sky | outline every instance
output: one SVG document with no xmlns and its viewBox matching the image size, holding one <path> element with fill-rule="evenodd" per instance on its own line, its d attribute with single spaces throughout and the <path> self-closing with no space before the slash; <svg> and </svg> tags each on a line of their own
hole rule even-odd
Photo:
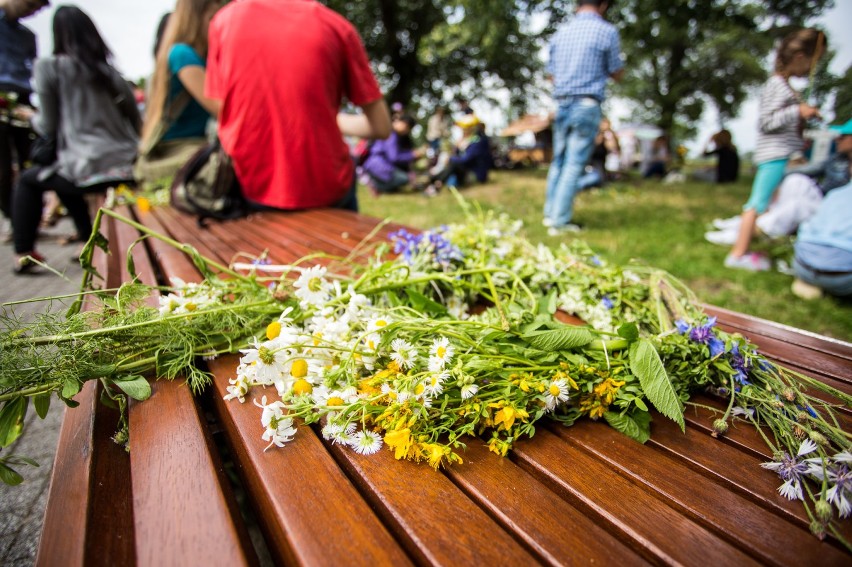
<svg viewBox="0 0 852 567">
<path fill-rule="evenodd" d="M 74 3 L 91 16 L 102 35 L 113 52 L 117 68 L 130 79 L 137 79 L 149 75 L 153 69 L 153 44 L 156 27 L 162 15 L 173 8 L 175 0 L 78 0 Z M 827 29 L 831 47 L 837 51 L 831 67 L 833 72 L 842 74 L 852 62 L 852 34 L 848 33 L 852 20 L 852 0 L 836 0 L 836 6 L 816 22 Z M 753 150 L 756 139 L 757 106 L 756 92 L 741 108 L 739 117 L 725 124 L 732 132 L 734 140 L 742 152 Z M 28 19 L 24 23 L 37 34 L 40 54 L 46 55 L 52 51 L 51 24 L 53 9 L 62 2 L 54 1 L 53 6 Z M 700 149 L 711 134 L 718 129 L 718 120 L 714 111 L 708 110 L 703 117 L 697 138 L 687 145 L 691 150 Z M 626 114 L 627 110 L 614 105 L 614 124 L 618 126 L 619 114 Z M 476 100 L 472 104 L 477 111 Z"/>
</svg>

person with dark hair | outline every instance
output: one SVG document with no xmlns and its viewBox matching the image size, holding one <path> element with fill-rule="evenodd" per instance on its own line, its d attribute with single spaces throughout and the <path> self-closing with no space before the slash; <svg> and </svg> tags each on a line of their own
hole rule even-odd
<svg viewBox="0 0 852 567">
<path fill-rule="evenodd" d="M 490 138 L 486 135 L 484 126 L 475 114 L 468 114 L 456 120 L 456 125 L 462 129 L 462 137 L 456 146 L 454 154 L 449 159 L 445 168 L 430 176 L 430 183 L 424 191 L 425 195 L 431 197 L 437 195 L 443 184 L 459 188 L 464 186 L 471 174 L 480 183 L 487 181 L 489 172 L 493 167 Z"/>
<path fill-rule="evenodd" d="M 31 129 L 28 123 L 18 117 L 18 110 L 30 107 L 30 96 L 32 92 L 31 79 L 32 66 L 37 54 L 36 38 L 32 31 L 20 23 L 20 20 L 30 17 L 49 4 L 48 0 L 0 0 L 0 212 L 6 219 L 11 219 L 11 201 L 15 163 L 21 172 L 29 155 Z"/>
<path fill-rule="evenodd" d="M 579 0 L 576 15 L 555 33 L 550 43 L 548 69 L 554 85 L 554 97 L 559 106 L 553 126 L 553 159 L 548 174 L 543 223 L 551 236 L 578 231 L 580 226 L 572 222 L 574 197 L 579 190 L 579 181 L 590 158 L 602 116 L 601 108 L 608 79 L 620 80 L 623 72 L 619 35 L 615 27 L 603 19 L 611 3 L 607 0 Z"/>
<path fill-rule="evenodd" d="M 43 260 L 35 249 L 43 192 L 54 190 L 73 220 L 79 240 L 86 239 L 91 232 L 91 221 L 84 193 L 100 191 L 118 183 L 132 181 L 132 164 L 136 154 L 140 118 L 133 94 L 126 80 L 110 64 L 111 54 L 92 20 L 79 7 L 63 6 L 56 10 L 53 20 L 54 55 L 36 61 L 34 72 L 35 90 L 39 98 L 40 108 L 33 120 L 34 128 L 42 137 L 55 143 L 56 153 L 52 163 L 37 165 L 23 172 L 13 193 L 13 223 L 16 258 L 15 271 L 21 273 L 30 270 L 33 265 L 32 259 Z"/>
<path fill-rule="evenodd" d="M 172 12 L 166 12 L 161 18 L 158 24 L 157 29 L 155 35 L 155 41 L 153 47 L 153 55 L 155 60 L 159 52 L 161 44 L 169 21 L 172 14 Z"/>
<path fill-rule="evenodd" d="M 424 154 L 422 150 L 414 149 L 411 137 L 411 131 L 416 122 L 412 116 L 407 114 L 400 114 L 395 116 L 392 122 L 392 130 L 390 135 L 387 139 L 375 141 L 372 145 L 368 156 L 363 166 L 363 171 L 369 175 L 369 187 L 374 194 L 396 192 L 411 181 L 410 169 L 413 162 Z"/>
<path fill-rule="evenodd" d="M 722 129 L 711 137 L 710 143 L 712 143 L 713 147 L 705 147 L 703 154 L 704 156 L 717 155 L 717 164 L 715 170 L 715 182 L 719 184 L 730 183 L 735 182 L 738 178 L 739 174 L 740 162 L 738 152 L 736 147 L 733 143 L 730 131 L 726 129 Z"/>
</svg>

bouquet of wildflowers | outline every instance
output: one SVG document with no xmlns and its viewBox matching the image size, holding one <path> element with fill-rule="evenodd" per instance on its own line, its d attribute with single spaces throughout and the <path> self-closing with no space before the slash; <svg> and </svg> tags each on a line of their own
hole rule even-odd
<svg viewBox="0 0 852 567">
<path fill-rule="evenodd" d="M 45 339 L 16 327 L 0 339 L 20 361 L 0 360 L 0 400 L 7 400 L 1 414 L 25 411 L 26 398 L 54 391 L 69 402 L 83 380 L 98 377 L 132 396 L 145 397 L 143 372 L 154 370 L 169 377 L 184 373 L 200 388 L 209 377 L 195 365 L 195 357 L 239 350 L 241 357 L 225 398 L 241 404 L 251 389 L 260 389 L 258 435 L 268 448 L 283 447 L 298 431 L 298 422 L 316 423 L 325 438 L 367 455 L 387 447 L 399 459 L 424 461 L 434 468 L 463 461 L 465 443 L 481 441 L 503 456 L 522 438 L 533 435 L 542 417 L 570 425 L 582 417 L 604 421 L 641 443 L 650 438 L 652 408 L 684 428 L 684 407 L 694 392 L 710 390 L 728 399 L 727 409 L 713 424 L 716 435 L 724 435 L 732 419 L 746 420 L 756 425 L 777 458 L 766 465 L 784 480 L 779 490 L 785 497 L 815 501 L 812 530 L 819 535 L 832 528 L 832 518 L 850 514 L 850 434 L 838 424 L 835 407 L 804 392 L 805 387 L 826 392 L 848 408 L 852 398 L 830 387 L 767 361 L 744 337 L 723 332 L 699 308 L 690 291 L 671 275 L 644 266 L 610 266 L 581 244 L 553 250 L 524 238 L 521 224 L 503 216 L 472 211 L 468 223 L 415 234 L 400 230 L 377 248 L 366 266 L 339 259 L 326 266 L 284 265 L 282 277 L 261 276 L 274 268 L 255 261 L 245 276 L 219 265 L 229 279 L 214 276 L 203 259 L 195 257 L 207 276 L 200 284 L 178 283 L 160 298 L 160 309 L 138 307 L 144 290 L 136 286 L 125 287 L 96 314 L 97 329 L 56 332 Z M 33 371 L 48 355 L 60 356 L 70 351 L 56 346 L 72 335 L 77 342 L 95 336 L 110 361 L 98 359 L 75 375 L 49 380 Z M 581 318 L 585 325 L 564 324 L 561 313 Z"/>
</svg>

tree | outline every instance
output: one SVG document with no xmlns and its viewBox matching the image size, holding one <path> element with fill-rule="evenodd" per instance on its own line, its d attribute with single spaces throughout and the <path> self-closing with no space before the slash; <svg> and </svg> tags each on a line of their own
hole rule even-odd
<svg viewBox="0 0 852 567">
<path fill-rule="evenodd" d="M 516 105 L 530 94 L 529 87 L 536 85 L 543 63 L 539 55 L 543 36 L 553 30 L 546 25 L 538 30 L 532 29 L 534 13 L 552 13 L 557 0 L 365 0 L 355 2 L 341 0 L 325 0 L 325 4 L 342 14 L 354 24 L 361 34 L 369 55 L 376 65 L 380 81 L 390 100 L 430 107 L 439 102 L 446 102 L 457 96 L 481 96 L 486 89 L 508 88 Z M 552 20 L 544 17 L 545 24 Z"/>
<path fill-rule="evenodd" d="M 835 94 L 834 111 L 835 115 L 834 124 L 842 124 L 852 119 L 852 64 L 846 70 L 844 75 L 840 77 L 836 86 Z"/>
<path fill-rule="evenodd" d="M 794 25 L 799 25 L 833 5 L 832 0 L 777 0 L 765 2 L 738 0 L 618 0 L 611 11 L 613 20 L 620 29 L 626 60 L 625 78 L 617 93 L 638 103 L 637 118 L 649 121 L 670 132 L 674 129 L 690 131 L 702 114 L 707 102 L 714 104 L 723 120 L 735 116 L 752 87 L 759 85 L 766 77 L 765 62 L 775 39 Z"/>
</svg>

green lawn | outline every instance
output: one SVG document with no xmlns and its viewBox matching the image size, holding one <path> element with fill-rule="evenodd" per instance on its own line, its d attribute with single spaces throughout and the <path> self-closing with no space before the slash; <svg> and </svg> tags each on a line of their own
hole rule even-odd
<svg viewBox="0 0 852 567">
<path fill-rule="evenodd" d="M 792 277 L 778 272 L 752 273 L 724 268 L 723 261 L 728 249 L 705 241 L 703 235 L 711 219 L 735 215 L 747 199 L 750 188 L 750 178 L 733 185 L 719 186 L 696 182 L 667 185 L 654 181 L 613 183 L 606 189 L 581 193 L 575 205 L 575 220 L 586 227 L 579 236 L 603 257 L 612 262 L 625 263 L 633 260 L 664 269 L 685 281 L 704 302 L 852 342 L 852 303 L 829 297 L 812 301 L 801 300 L 790 292 Z M 528 237 L 556 246 L 559 240 L 573 236 L 549 237 L 540 222 L 544 197 L 546 169 L 494 172 L 490 183 L 463 190 L 463 197 L 509 214 L 524 221 Z M 373 198 L 362 187 L 359 196 L 362 213 L 421 228 L 462 221 L 463 216 L 452 196 L 446 191 L 431 200 L 415 192 Z"/>
</svg>

